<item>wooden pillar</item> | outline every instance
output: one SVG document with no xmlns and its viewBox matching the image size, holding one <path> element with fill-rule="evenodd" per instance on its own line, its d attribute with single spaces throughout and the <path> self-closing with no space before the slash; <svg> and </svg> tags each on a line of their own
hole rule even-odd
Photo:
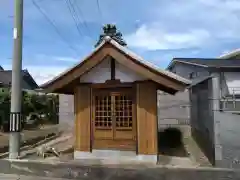
<svg viewBox="0 0 240 180">
<path fill-rule="evenodd" d="M 138 154 L 155 155 L 157 155 L 158 151 L 157 140 L 157 90 L 155 84 L 151 82 L 142 82 L 137 84 L 137 123 L 138 145 Z"/>
<path fill-rule="evenodd" d="M 75 116 L 75 151 L 84 151 L 88 152 L 91 151 L 91 103 L 91 90 L 90 86 L 86 85 L 79 85 L 75 90 L 74 96 Z"/>
</svg>

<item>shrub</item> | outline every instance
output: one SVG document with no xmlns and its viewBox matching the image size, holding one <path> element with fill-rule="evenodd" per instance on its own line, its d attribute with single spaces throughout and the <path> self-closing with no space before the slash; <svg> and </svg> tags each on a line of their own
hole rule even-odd
<svg viewBox="0 0 240 180">
<path fill-rule="evenodd" d="M 33 93 L 29 93 L 24 91 L 22 97 L 22 107 L 23 125 L 26 124 L 29 119 L 33 119 L 34 114 L 35 114 L 37 118 L 34 118 L 36 122 L 34 122 L 34 125 L 45 124 L 43 123 L 57 124 L 58 122 L 58 104 L 59 100 L 57 95 L 50 95 Z M 9 124 L 10 110 L 10 91 L 6 91 L 8 92 L 2 93 L 0 95 L 0 125 L 2 129 L 4 124 L 7 126 L 6 124 Z"/>
</svg>

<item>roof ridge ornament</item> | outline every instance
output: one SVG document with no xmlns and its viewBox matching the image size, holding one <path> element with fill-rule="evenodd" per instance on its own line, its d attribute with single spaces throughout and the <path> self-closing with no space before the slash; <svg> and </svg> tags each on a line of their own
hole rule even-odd
<svg viewBox="0 0 240 180">
<path fill-rule="evenodd" d="M 113 39 L 109 36 L 105 36 L 104 39 L 106 42 L 109 42 Z"/>
</svg>

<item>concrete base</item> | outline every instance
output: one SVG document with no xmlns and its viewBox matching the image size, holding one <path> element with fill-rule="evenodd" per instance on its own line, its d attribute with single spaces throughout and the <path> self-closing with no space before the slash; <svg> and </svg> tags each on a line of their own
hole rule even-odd
<svg viewBox="0 0 240 180">
<path fill-rule="evenodd" d="M 136 152 L 132 151 L 127 151 L 109 150 L 92 150 L 92 152 L 86 152 L 78 151 L 74 151 L 74 159 L 97 159 L 102 160 L 121 161 L 129 161 L 142 162 L 146 162 L 157 163 L 158 157 L 157 155 L 146 155 L 136 154 Z"/>
</svg>

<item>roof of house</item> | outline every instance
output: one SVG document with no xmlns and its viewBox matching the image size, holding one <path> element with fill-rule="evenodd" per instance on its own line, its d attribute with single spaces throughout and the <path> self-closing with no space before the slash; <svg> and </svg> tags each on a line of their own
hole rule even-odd
<svg viewBox="0 0 240 180">
<path fill-rule="evenodd" d="M 170 63 L 167 68 L 169 70 L 178 62 L 188 64 L 204 67 L 219 68 L 240 68 L 240 61 L 238 61 L 230 59 L 216 59 L 198 58 L 174 58 Z"/>
<path fill-rule="evenodd" d="M 23 89 L 35 89 L 39 87 L 38 85 L 32 77 L 27 70 L 22 70 L 23 81 L 22 86 Z M 12 70 L 1 70 L 0 73 L 0 82 L 2 86 L 10 86 L 12 81 Z"/>
<path fill-rule="evenodd" d="M 217 58 L 221 59 L 231 59 L 236 57 L 240 55 L 240 49 L 236 49 L 234 50 L 229 52 L 222 55 Z"/>
<path fill-rule="evenodd" d="M 98 52 L 106 46 L 104 45 L 109 45 L 110 49 L 112 50 L 116 49 L 114 50 L 120 53 L 133 61 L 132 65 L 128 66 L 128 67 L 134 69 L 132 70 L 136 70 L 131 66 L 136 66 L 136 64 L 141 66 L 141 68 L 145 68 L 145 71 L 147 68 L 149 72 L 151 71 L 155 73 L 156 79 L 156 74 L 163 76 L 166 78 L 171 79 L 171 80 L 182 84 L 187 85 L 191 84 L 191 81 L 187 79 L 181 77 L 175 74 L 165 70 L 163 70 L 153 64 L 149 62 L 148 62 L 141 57 L 137 55 L 131 51 L 127 48 L 120 45 L 114 40 L 107 36 L 108 37 L 105 37 L 102 43 L 88 56 L 82 61 L 78 64 L 72 68 L 62 73 L 58 76 L 51 80 L 41 86 L 42 88 L 46 88 L 50 86 L 52 84 L 59 80 L 64 76 L 82 66 L 94 55 Z M 106 55 L 114 56 L 110 51 L 106 50 Z M 121 61 L 122 58 L 115 58 L 116 60 Z M 75 74 L 79 77 L 81 75 L 77 74 Z"/>
<path fill-rule="evenodd" d="M 0 71 L 3 70 L 5 69 L 1 66 L 0 67 Z"/>
</svg>

